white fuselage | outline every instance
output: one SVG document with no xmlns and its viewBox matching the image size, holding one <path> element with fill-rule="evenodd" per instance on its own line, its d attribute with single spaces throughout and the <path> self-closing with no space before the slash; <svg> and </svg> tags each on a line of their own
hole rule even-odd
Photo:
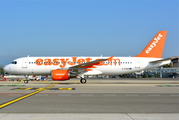
<svg viewBox="0 0 179 120">
<path fill-rule="evenodd" d="M 10 65 L 5 66 L 4 70 L 9 73 L 11 74 L 26 75 L 51 75 L 51 71 L 54 69 L 67 69 L 73 66 L 80 64 L 86 63 L 90 61 L 93 61 L 97 59 L 105 59 L 110 57 L 24 57 L 14 60 L 13 64 L 8 64 Z M 130 73 L 148 69 L 170 63 L 170 60 L 161 62 L 156 64 L 152 64 L 148 62 L 162 59 L 160 58 L 133 57 L 113 57 L 112 61 L 107 60 L 102 63 L 104 65 L 95 65 L 94 64 L 95 68 L 89 68 L 93 70 L 84 72 L 84 75 L 117 75 Z"/>
</svg>

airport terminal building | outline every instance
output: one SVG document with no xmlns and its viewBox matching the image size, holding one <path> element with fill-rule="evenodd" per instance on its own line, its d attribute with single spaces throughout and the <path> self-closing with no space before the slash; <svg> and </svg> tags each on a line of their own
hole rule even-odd
<svg viewBox="0 0 179 120">
<path fill-rule="evenodd" d="M 144 75 L 145 73 L 147 76 L 156 77 L 157 74 L 159 76 L 157 77 L 164 78 L 179 78 L 179 56 L 175 57 L 177 56 L 172 57 L 175 58 L 171 60 L 173 66 L 167 66 L 169 65 L 165 66 L 159 67 L 151 69 L 145 70 L 144 70 L 142 74 Z"/>
</svg>

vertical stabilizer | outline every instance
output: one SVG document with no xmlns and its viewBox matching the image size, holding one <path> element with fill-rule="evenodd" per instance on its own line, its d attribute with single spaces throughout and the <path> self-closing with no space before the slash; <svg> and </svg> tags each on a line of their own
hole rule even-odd
<svg viewBox="0 0 179 120">
<path fill-rule="evenodd" d="M 138 55 L 134 57 L 148 57 L 157 58 L 161 58 L 162 56 L 163 51 L 166 38 L 167 34 L 167 31 L 159 31 L 156 35 L 151 41 L 144 49 L 139 55 Z"/>
</svg>

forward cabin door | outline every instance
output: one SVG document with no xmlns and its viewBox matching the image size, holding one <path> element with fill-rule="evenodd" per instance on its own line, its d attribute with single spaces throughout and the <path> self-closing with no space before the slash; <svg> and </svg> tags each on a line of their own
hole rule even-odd
<svg viewBox="0 0 179 120">
<path fill-rule="evenodd" d="M 27 58 L 23 58 L 22 63 L 22 68 L 27 68 L 27 64 L 28 60 Z"/>
<path fill-rule="evenodd" d="M 135 59 L 135 68 L 140 68 L 140 59 Z"/>
</svg>

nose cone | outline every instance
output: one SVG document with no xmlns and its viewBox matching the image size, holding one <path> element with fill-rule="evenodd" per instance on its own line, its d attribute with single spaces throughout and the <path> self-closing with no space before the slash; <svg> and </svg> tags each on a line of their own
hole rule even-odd
<svg viewBox="0 0 179 120">
<path fill-rule="evenodd" d="M 4 70 L 5 72 L 11 74 L 16 74 L 16 67 L 13 65 L 10 64 L 6 66 L 5 65 Z"/>
<path fill-rule="evenodd" d="M 8 72 L 8 68 L 9 70 L 8 65 L 7 65 L 3 68 L 5 72 Z"/>
<path fill-rule="evenodd" d="M 10 69 L 10 65 L 6 65 L 3 69 L 4 69 L 4 71 L 8 73 L 9 71 L 10 73 L 11 67 Z"/>
</svg>

